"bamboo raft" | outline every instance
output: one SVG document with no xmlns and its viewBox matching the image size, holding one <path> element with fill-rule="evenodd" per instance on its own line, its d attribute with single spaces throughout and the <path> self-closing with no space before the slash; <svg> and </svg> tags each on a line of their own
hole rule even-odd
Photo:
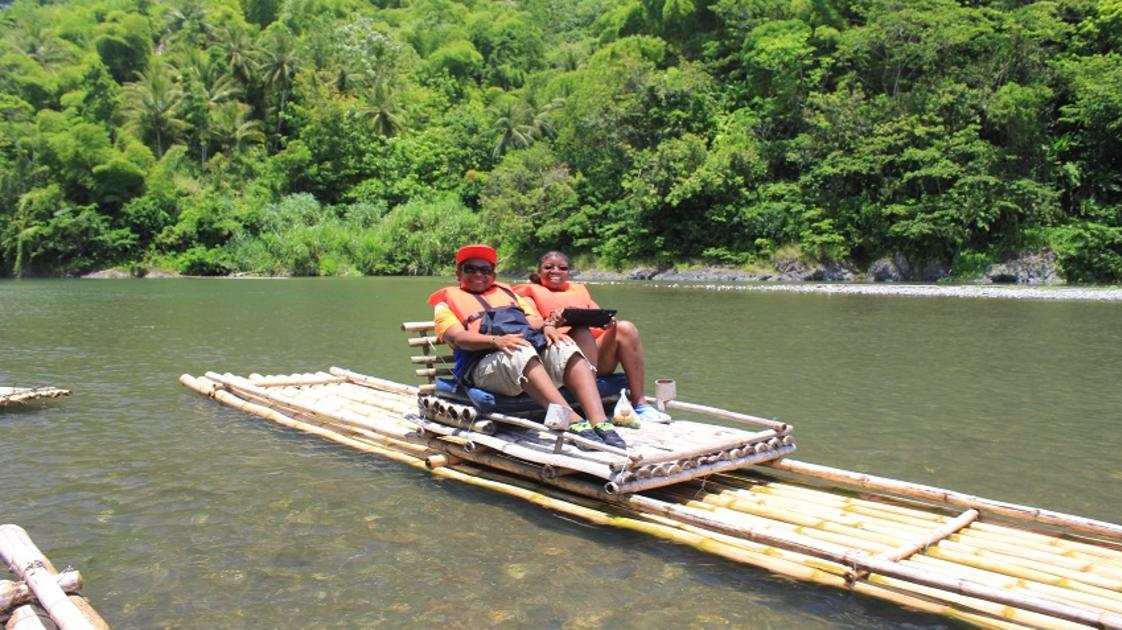
<svg viewBox="0 0 1122 630">
<path fill-rule="evenodd" d="M 27 402 L 33 400 L 47 398 L 55 398 L 63 396 L 67 396 L 71 394 L 70 390 L 52 387 L 19 388 L 15 387 L 0 387 L 0 407 L 11 404 Z"/>
<path fill-rule="evenodd" d="M 966 495 L 948 490 L 877 477 L 785 459 L 768 461 L 750 469 L 731 467 L 706 469 L 703 476 L 635 488 L 627 483 L 650 480 L 631 467 L 632 478 L 617 474 L 625 468 L 573 469 L 564 462 L 534 463 L 508 445 L 483 440 L 501 433 L 484 431 L 479 421 L 505 424 L 480 414 L 439 423 L 422 416 L 426 390 L 333 367 L 327 372 L 242 377 L 211 372 L 199 378 L 184 373 L 179 380 L 191 389 L 237 409 L 319 437 L 431 471 L 436 475 L 499 491 L 595 523 L 639 531 L 797 579 L 851 590 L 920 610 L 948 615 L 985 628 L 1122 628 L 1122 525 Z M 672 400 L 666 408 L 710 414 L 735 421 L 753 417 Z M 681 466 L 688 458 L 680 450 L 661 462 Z M 645 457 L 657 458 L 657 447 L 638 445 Z"/>
<path fill-rule="evenodd" d="M 79 571 L 68 568 L 60 573 L 33 543 L 25 530 L 14 524 L 0 525 L 0 558 L 9 568 L 16 580 L 0 580 L 0 623 L 4 623 L 5 630 L 45 630 L 58 628 L 62 630 L 106 630 L 110 627 L 79 592 L 84 585 Z"/>
</svg>

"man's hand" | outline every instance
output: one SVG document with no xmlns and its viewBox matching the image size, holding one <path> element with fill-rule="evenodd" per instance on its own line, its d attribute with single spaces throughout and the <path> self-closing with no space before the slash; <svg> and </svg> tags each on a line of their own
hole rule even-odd
<svg viewBox="0 0 1122 630">
<path fill-rule="evenodd" d="M 519 334 L 508 334 L 494 337 L 494 343 L 495 347 L 509 355 L 513 355 L 520 347 L 529 347 L 530 343 Z"/>
</svg>

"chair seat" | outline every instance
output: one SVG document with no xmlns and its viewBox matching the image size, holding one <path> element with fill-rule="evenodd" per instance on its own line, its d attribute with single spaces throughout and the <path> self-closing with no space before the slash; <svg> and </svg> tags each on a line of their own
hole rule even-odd
<svg viewBox="0 0 1122 630">
<path fill-rule="evenodd" d="M 435 382 L 435 394 L 440 397 L 462 403 L 471 404 L 481 412 L 485 413 L 520 414 L 545 412 L 543 408 L 526 393 L 511 397 L 472 387 L 466 388 L 456 385 L 450 378 L 438 378 Z M 621 390 L 627 387 L 626 374 L 618 373 L 595 379 L 601 398 L 606 402 L 613 402 L 618 399 Z M 567 401 L 575 405 L 576 399 L 564 386 L 559 389 Z"/>
</svg>

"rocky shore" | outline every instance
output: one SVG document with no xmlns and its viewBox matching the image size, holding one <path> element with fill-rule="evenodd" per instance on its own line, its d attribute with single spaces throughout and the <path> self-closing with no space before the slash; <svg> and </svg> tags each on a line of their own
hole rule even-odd
<svg viewBox="0 0 1122 630">
<path fill-rule="evenodd" d="M 662 281 L 658 279 L 645 281 L 622 278 L 612 279 L 605 278 L 605 274 L 588 274 L 580 279 L 594 285 L 627 284 L 642 283 L 657 286 L 681 288 L 686 287 L 720 291 L 740 291 L 806 293 L 846 295 L 885 295 L 890 296 L 1054 300 L 1092 301 L 1101 302 L 1122 302 L 1122 287 L 1094 287 L 999 285 L 968 285 L 900 284 L 843 282 L 743 282 L 720 279 L 712 281 Z"/>
<path fill-rule="evenodd" d="M 574 279 L 595 284 L 647 282 L 661 286 L 685 286 L 718 290 L 863 295 L 1098 301 L 1109 302 L 1122 301 L 1122 287 L 1068 287 L 1058 271 L 1055 254 L 1046 251 L 1023 254 L 1000 263 L 988 265 L 977 278 L 953 284 L 947 282 L 950 274 L 943 266 L 930 262 L 912 264 L 901 256 L 883 258 L 872 263 L 864 273 L 844 264 L 818 265 L 795 259 L 775 261 L 775 271 L 747 272 L 721 268 L 677 269 L 638 268 L 625 273 L 592 270 L 575 274 Z"/>
</svg>

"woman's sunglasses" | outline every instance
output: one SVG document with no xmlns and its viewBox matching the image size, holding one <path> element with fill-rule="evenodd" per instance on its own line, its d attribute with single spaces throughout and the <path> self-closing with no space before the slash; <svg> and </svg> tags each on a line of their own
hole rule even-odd
<svg viewBox="0 0 1122 630">
<path fill-rule="evenodd" d="M 481 265 L 465 264 L 461 266 L 461 270 L 463 273 L 468 275 L 478 273 L 484 275 L 490 275 L 494 273 L 495 267 L 488 265 Z"/>
<path fill-rule="evenodd" d="M 542 265 L 543 270 L 553 270 L 555 269 L 561 271 L 569 271 L 570 267 L 566 265 L 561 265 L 555 264 L 547 263 Z"/>
</svg>

